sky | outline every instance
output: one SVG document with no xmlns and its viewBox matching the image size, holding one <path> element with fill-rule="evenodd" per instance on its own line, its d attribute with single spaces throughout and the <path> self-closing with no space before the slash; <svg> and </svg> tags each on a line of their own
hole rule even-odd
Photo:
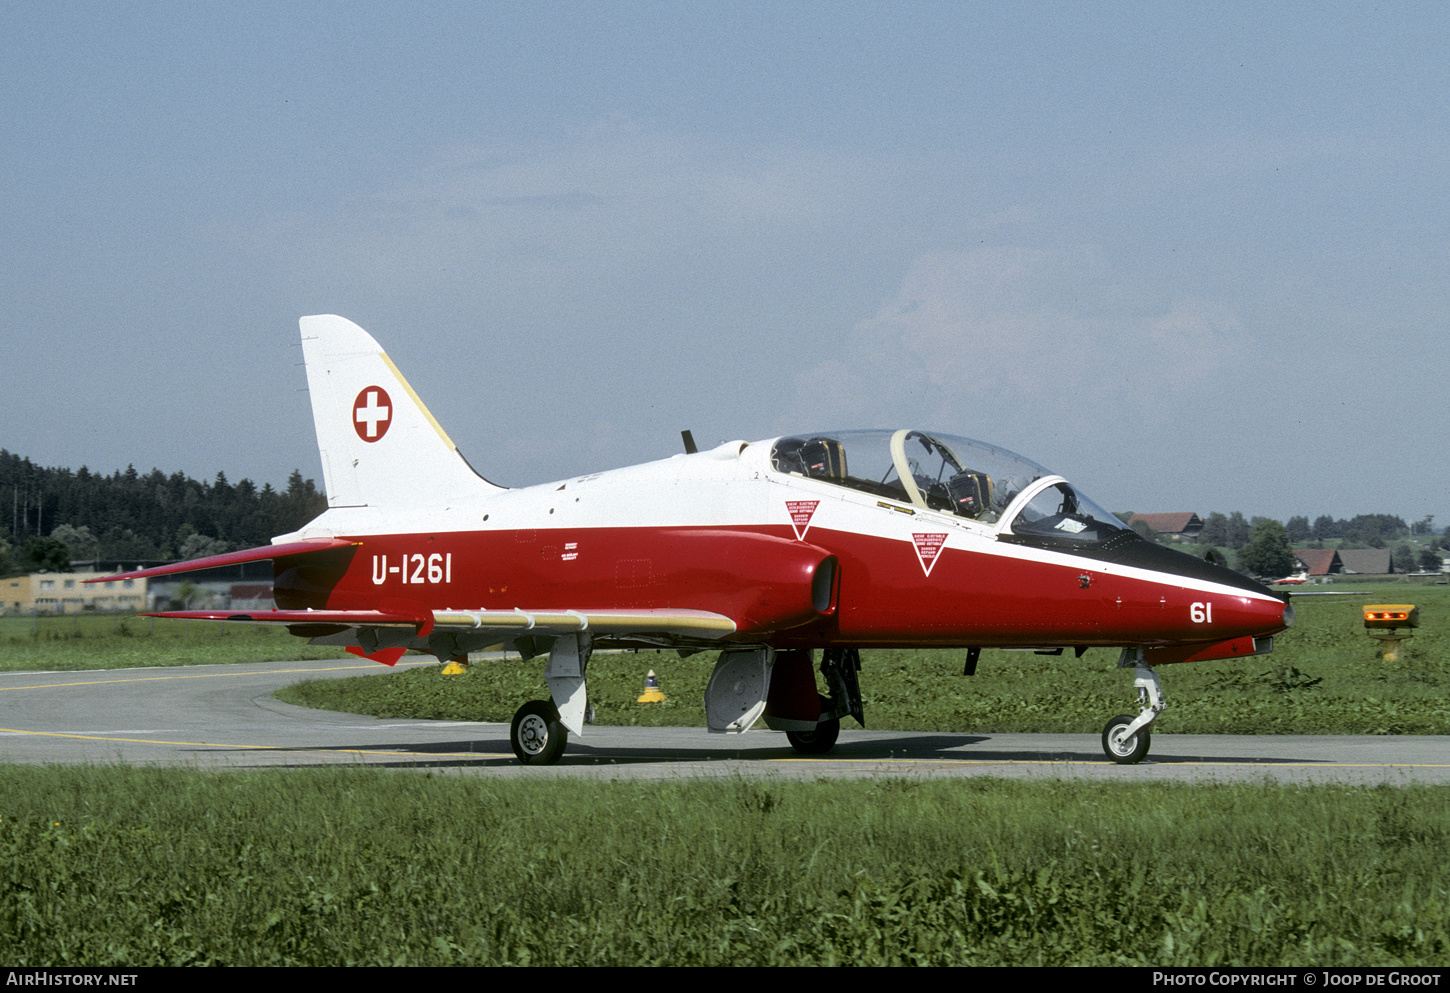
<svg viewBox="0 0 1450 993">
<path fill-rule="evenodd" d="M 296 323 L 303 314 L 340 313 L 376 337 L 478 471 L 500 485 L 527 485 L 671 456 L 687 428 L 701 445 L 814 430 L 913 427 L 986 440 L 1049 466 L 1112 510 L 1230 512 L 1276 517 L 1388 513 L 1450 525 L 1446 462 L 1450 332 L 1450 8 L 1440 4 L 666 2 L 0 3 L 0 447 L 49 467 L 175 472 L 283 487 L 294 468 L 321 483 Z"/>
</svg>

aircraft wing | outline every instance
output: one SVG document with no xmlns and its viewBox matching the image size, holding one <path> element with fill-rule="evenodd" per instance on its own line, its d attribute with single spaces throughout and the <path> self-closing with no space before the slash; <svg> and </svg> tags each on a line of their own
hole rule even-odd
<svg viewBox="0 0 1450 993">
<path fill-rule="evenodd" d="M 421 637 L 436 628 L 450 630 L 487 631 L 510 635 L 533 634 L 552 635 L 587 632 L 617 636 L 636 633 L 679 635 L 717 639 L 736 632 L 737 624 L 727 616 L 709 611 L 672 609 L 538 610 L 410 610 L 403 605 L 374 610 L 333 610 L 323 609 L 239 611 L 198 610 L 148 613 L 144 616 L 184 619 L 340 627 L 369 627 L 414 628 Z"/>
<path fill-rule="evenodd" d="M 207 610 L 159 612 L 145 615 L 178 619 L 283 624 L 295 635 L 314 638 L 314 643 L 336 644 L 351 653 L 390 666 L 396 663 L 408 647 L 421 647 L 416 639 L 425 639 L 436 630 L 462 635 L 484 633 L 512 641 L 521 650 L 535 637 L 546 638 L 586 632 L 615 639 L 671 637 L 715 641 L 737 632 L 737 624 L 730 617 L 710 611 L 679 609 L 522 610 L 432 610 L 402 601 L 381 604 L 379 609 L 225 611 Z M 394 631 L 392 635 L 380 634 L 381 628 Z"/>
</svg>

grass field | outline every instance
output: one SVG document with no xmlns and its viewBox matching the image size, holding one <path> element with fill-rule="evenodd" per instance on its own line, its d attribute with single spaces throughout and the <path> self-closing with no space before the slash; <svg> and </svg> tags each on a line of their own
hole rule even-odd
<svg viewBox="0 0 1450 993">
<path fill-rule="evenodd" d="M 1305 734 L 1450 734 L 1450 638 L 1445 637 L 1443 619 L 1450 615 L 1450 588 L 1381 585 L 1372 597 L 1298 598 L 1296 627 L 1278 638 L 1271 656 L 1162 667 L 1161 676 L 1169 706 L 1154 727 L 1162 733 Z M 868 726 L 885 730 L 1097 733 L 1114 714 L 1136 712 L 1131 673 L 1116 669 L 1117 651 L 1091 650 L 1082 658 L 986 650 L 974 677 L 962 677 L 962 651 L 864 651 L 861 678 Z M 303 683 L 278 693 L 286 702 L 384 717 L 508 721 L 522 701 L 547 697 L 541 659 L 525 662 L 478 662 L 466 676 L 442 676 L 436 665 L 383 675 Z M 714 665 L 714 652 L 681 659 L 671 651 L 595 655 L 589 667 L 589 687 L 598 723 L 655 726 L 704 726 L 703 691 Z M 1367 601 L 1420 604 L 1423 625 L 1393 663 L 1376 658 L 1377 644 L 1364 634 L 1362 608 Z M 637 704 L 647 671 L 656 670 L 668 699 L 666 703 Z"/>
<path fill-rule="evenodd" d="M 723 780 L 669 783 L 508 780 L 340 769 L 215 773 L 146 769 L 47 769 L 0 767 L 0 959 L 10 965 L 799 965 L 1445 965 L 1450 962 L 1450 886 L 1444 870 L 1448 833 L 1444 789 L 909 780 L 795 782 Z"/>
<path fill-rule="evenodd" d="M 61 671 L 133 667 L 344 658 L 342 649 L 310 646 L 277 626 L 195 622 L 121 614 L 111 615 L 80 615 L 0 618 L 0 671 L 27 670 Z"/>
</svg>

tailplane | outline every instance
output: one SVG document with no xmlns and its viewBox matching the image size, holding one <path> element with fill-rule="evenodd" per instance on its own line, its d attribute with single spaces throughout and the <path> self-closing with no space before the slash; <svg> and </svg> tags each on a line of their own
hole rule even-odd
<svg viewBox="0 0 1450 993">
<path fill-rule="evenodd" d="M 423 503 L 448 503 L 463 497 L 501 489 L 479 477 L 376 341 L 359 326 L 337 315 L 303 316 L 300 326 L 309 389 L 329 506 L 333 508 L 362 506 L 393 507 Z"/>
</svg>

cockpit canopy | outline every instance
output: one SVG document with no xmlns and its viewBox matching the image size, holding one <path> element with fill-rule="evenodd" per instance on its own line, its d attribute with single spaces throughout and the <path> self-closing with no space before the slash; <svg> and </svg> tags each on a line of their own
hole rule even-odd
<svg viewBox="0 0 1450 993">
<path fill-rule="evenodd" d="M 895 431 L 845 431 L 778 438 L 770 455 L 776 471 L 806 476 L 891 500 L 992 525 L 1003 536 L 1031 542 L 1082 544 L 1103 541 L 1116 534 L 1134 534 L 1117 518 L 1088 499 L 1065 480 L 1032 461 L 995 446 L 967 438 L 903 429 Z"/>
</svg>

